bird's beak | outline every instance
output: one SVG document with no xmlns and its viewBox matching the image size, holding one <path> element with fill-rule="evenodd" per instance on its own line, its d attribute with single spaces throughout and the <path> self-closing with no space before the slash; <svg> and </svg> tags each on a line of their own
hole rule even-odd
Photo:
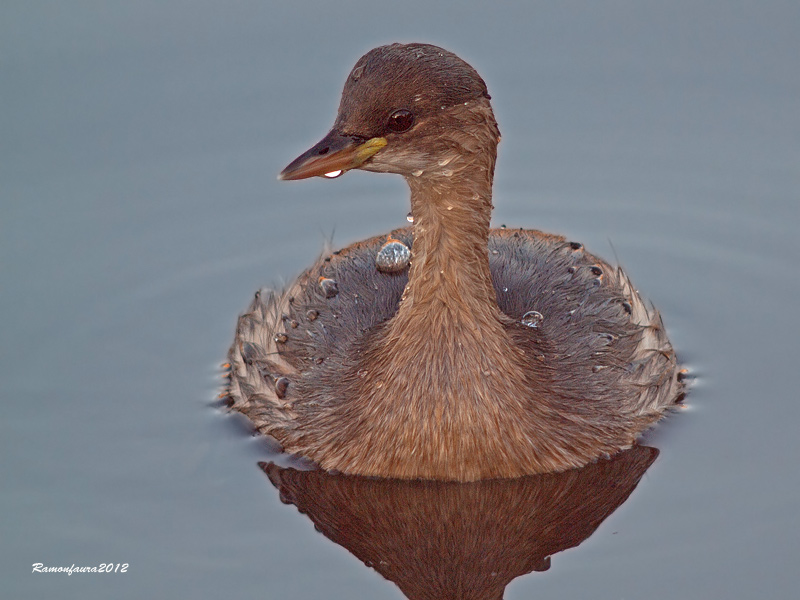
<svg viewBox="0 0 800 600">
<path fill-rule="evenodd" d="M 387 144 L 387 140 L 382 137 L 371 138 L 364 143 L 363 138 L 343 135 L 332 129 L 321 141 L 290 163 L 278 176 L 278 180 L 295 180 L 318 176 L 336 177 L 346 171 L 357 168 L 373 156 Z"/>
</svg>

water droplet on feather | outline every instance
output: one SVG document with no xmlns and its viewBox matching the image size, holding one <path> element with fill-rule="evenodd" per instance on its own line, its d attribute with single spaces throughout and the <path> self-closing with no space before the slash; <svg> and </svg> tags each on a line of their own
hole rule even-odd
<svg viewBox="0 0 800 600">
<path fill-rule="evenodd" d="M 538 328 L 543 321 L 544 317 L 540 312 L 536 311 L 528 311 L 522 316 L 521 323 L 528 327 L 534 328 Z"/>
<path fill-rule="evenodd" d="M 404 270 L 408 265 L 410 261 L 411 255 L 410 249 L 401 241 L 390 238 L 381 248 L 376 257 L 376 266 L 379 271 L 386 273 L 394 273 Z"/>
<path fill-rule="evenodd" d="M 321 277 L 319 279 L 319 285 L 321 290 L 325 297 L 329 299 L 335 297 L 339 293 L 338 284 L 335 280 L 329 278 Z"/>
<path fill-rule="evenodd" d="M 290 382 L 287 377 L 279 377 L 275 382 L 275 391 L 278 398 L 281 399 L 285 397 Z"/>
</svg>

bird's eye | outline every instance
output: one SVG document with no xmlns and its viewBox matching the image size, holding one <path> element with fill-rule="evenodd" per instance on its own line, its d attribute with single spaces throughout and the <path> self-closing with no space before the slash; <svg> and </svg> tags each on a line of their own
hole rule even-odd
<svg viewBox="0 0 800 600">
<path fill-rule="evenodd" d="M 404 132 L 411 128 L 414 122 L 414 115 L 409 110 L 403 109 L 399 109 L 392 113 L 392 114 L 389 118 L 387 126 L 392 131 L 398 133 Z"/>
</svg>

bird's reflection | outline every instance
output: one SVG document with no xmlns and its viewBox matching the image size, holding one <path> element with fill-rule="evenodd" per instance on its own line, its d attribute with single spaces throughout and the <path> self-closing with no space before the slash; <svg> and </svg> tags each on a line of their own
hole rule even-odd
<svg viewBox="0 0 800 600">
<path fill-rule="evenodd" d="M 552 554 L 578 545 L 595 531 L 601 522 L 627 499 L 658 454 L 658 450 L 638 445 L 611 458 L 571 471 L 507 480 L 494 480 L 464 483 L 388 480 L 330 474 L 320 471 L 300 471 L 267 463 L 259 463 L 277 489 L 283 502 L 295 505 L 324 535 L 396 584 L 409 599 L 501 599 L 508 583 L 527 572 L 548 570 Z"/>
</svg>

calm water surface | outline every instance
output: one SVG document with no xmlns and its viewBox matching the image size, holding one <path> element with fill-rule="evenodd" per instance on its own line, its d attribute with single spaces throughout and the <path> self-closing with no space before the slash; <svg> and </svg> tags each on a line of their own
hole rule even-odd
<svg viewBox="0 0 800 600">
<path fill-rule="evenodd" d="M 441 581 L 484 574 L 476 556 L 492 556 L 507 584 L 505 598 L 797 598 L 800 547 L 800 443 L 797 393 L 800 187 L 800 83 L 797 3 L 650 2 L 522 3 L 382 3 L 148 2 L 105 4 L 75 2 L 3 3 L 0 11 L 0 364 L 4 414 L 0 427 L 0 578 L 3 598 L 401 598 L 434 595 L 432 566 L 442 565 Z M 561 479 L 469 488 L 373 486 L 287 471 L 261 463 L 289 464 L 265 440 L 249 436 L 246 424 L 211 407 L 236 318 L 258 286 L 286 281 L 314 259 L 328 237 L 338 246 L 406 224 L 407 192 L 401 178 L 356 172 L 333 181 L 276 182 L 276 173 L 331 126 L 345 74 L 364 51 L 390 41 L 426 41 L 443 45 L 470 61 L 487 80 L 503 135 L 497 172 L 494 222 L 564 233 L 600 255 L 619 258 L 641 290 L 658 305 L 680 355 L 697 377 L 685 409 L 646 437 L 659 450 Z M 51 566 L 129 563 L 125 574 L 34 574 L 31 564 Z M 440 549 L 390 517 L 402 513 L 454 537 Z M 549 520 L 576 536 L 559 545 L 541 532 Z M 494 556 L 496 534 L 510 523 L 507 547 L 521 554 Z M 344 498 L 351 513 L 329 511 Z M 375 526 L 353 541 L 366 519 Z"/>
</svg>

